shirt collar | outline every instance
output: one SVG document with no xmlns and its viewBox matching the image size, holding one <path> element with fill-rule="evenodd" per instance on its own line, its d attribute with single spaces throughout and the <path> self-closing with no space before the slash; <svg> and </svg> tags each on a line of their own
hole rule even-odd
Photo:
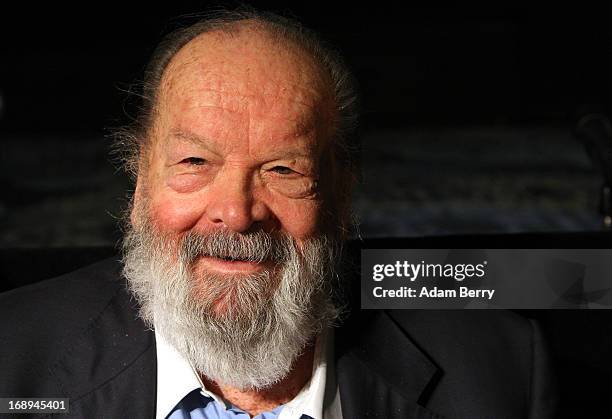
<svg viewBox="0 0 612 419">
<path fill-rule="evenodd" d="M 298 418 L 303 414 L 307 415 L 315 419 L 323 419 L 323 406 L 327 377 L 328 363 L 327 356 L 329 345 L 329 335 L 332 331 L 326 331 L 317 338 L 313 360 L 313 368 L 311 378 L 294 398 L 286 404 L 281 413 L 278 419 L 289 419 Z"/>
<path fill-rule="evenodd" d="M 200 388 L 200 384 L 190 365 L 163 337 L 156 329 L 155 333 L 157 360 L 157 388 L 156 419 L 164 419 L 169 414 L 179 401 L 183 399 L 186 395 L 195 389 Z"/>
<path fill-rule="evenodd" d="M 155 333 L 157 357 L 157 390 L 156 419 L 164 419 L 172 410 L 186 395 L 195 389 L 201 389 L 203 394 L 224 405 L 224 401 L 217 395 L 205 389 L 199 377 L 186 359 L 170 345 L 156 329 Z M 333 333 L 329 330 L 320 335 L 316 340 L 312 376 L 299 393 L 285 405 L 278 419 L 290 419 L 299 418 L 303 413 L 315 419 L 323 419 L 323 405 L 328 374 L 333 373 L 329 368 L 333 365 L 329 362 L 333 343 L 331 337 Z"/>
</svg>

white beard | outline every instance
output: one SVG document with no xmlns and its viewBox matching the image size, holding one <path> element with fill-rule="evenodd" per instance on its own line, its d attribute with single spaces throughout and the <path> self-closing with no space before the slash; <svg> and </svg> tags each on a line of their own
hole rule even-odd
<svg viewBox="0 0 612 419">
<path fill-rule="evenodd" d="M 241 389 L 260 389 L 268 387 L 286 377 L 291 370 L 296 359 L 319 332 L 330 326 L 337 320 L 339 312 L 333 302 L 332 292 L 336 275 L 334 268 L 339 252 L 337 242 L 322 236 L 304 242 L 301 252 L 289 236 L 275 237 L 259 231 L 251 235 L 223 232 L 219 235 L 200 236 L 190 233 L 177 242 L 156 233 L 151 223 L 146 222 L 139 228 L 129 228 L 123 242 L 124 258 L 123 274 L 127 278 L 129 287 L 140 304 L 140 314 L 150 327 L 154 327 L 172 346 L 188 360 L 197 371 L 218 383 Z M 196 278 L 193 266 L 199 255 L 219 253 L 254 260 L 278 258 L 277 269 L 268 269 L 253 275 L 217 275 L 207 272 Z"/>
</svg>

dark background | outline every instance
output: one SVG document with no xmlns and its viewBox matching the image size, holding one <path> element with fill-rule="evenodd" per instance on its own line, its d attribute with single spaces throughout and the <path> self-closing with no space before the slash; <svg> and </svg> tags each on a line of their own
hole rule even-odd
<svg viewBox="0 0 612 419">
<path fill-rule="evenodd" d="M 595 104 L 607 112 L 612 98 L 612 29 L 605 8 L 577 4 L 547 8 L 510 6 L 410 7 L 339 5 L 328 2 L 289 5 L 285 2 L 251 2 L 255 6 L 291 14 L 320 33 L 343 52 L 360 81 L 363 95 L 363 183 L 354 199 L 363 237 L 412 237 L 454 234 L 574 232 L 599 231 L 598 196 L 602 178 L 573 134 L 576 114 L 584 104 Z M 0 245 L 4 280 L 16 285 L 58 273 L 108 254 L 120 236 L 117 224 L 130 183 L 109 159 L 108 129 L 128 122 L 137 104 L 126 92 L 141 78 L 146 61 L 162 34 L 191 18 L 172 19 L 203 10 L 208 2 L 173 2 L 169 5 L 82 2 L 79 6 L 41 6 L 26 2 L 4 2 L 0 7 Z M 526 313 L 540 319 L 551 342 L 559 376 L 565 417 L 606 417 L 612 347 L 609 317 L 598 311 Z M 607 236 L 586 236 L 579 240 L 564 235 L 563 247 L 606 247 Z M 522 236 L 520 247 L 556 246 L 555 236 Z M 408 242 L 404 245 L 440 247 L 441 241 Z M 496 247 L 518 243 L 497 235 Z M 23 251 L 8 248 L 59 248 Z M 74 250 L 96 246 L 97 250 Z"/>
<path fill-rule="evenodd" d="M 504 6 L 422 7 L 335 5 L 330 2 L 289 5 L 285 2 L 252 2 L 256 6 L 293 15 L 334 43 L 344 54 L 361 83 L 363 98 L 363 183 L 354 200 L 363 236 L 409 236 L 472 233 L 598 230 L 601 222 L 597 212 L 600 177 L 572 133 L 574 112 L 585 102 L 608 106 L 612 91 L 612 34 L 605 9 L 576 4 L 551 8 Z M 0 14 L 0 188 L 0 247 L 76 246 L 109 245 L 118 239 L 116 220 L 125 204 L 126 178 L 115 170 L 108 156 L 107 129 L 127 122 L 137 103 L 125 92 L 142 77 L 143 67 L 159 37 L 188 18 L 175 18 L 205 10 L 208 2 L 172 2 L 168 5 L 121 3 L 83 3 L 79 6 L 40 6 L 29 3 L 4 2 Z"/>
</svg>

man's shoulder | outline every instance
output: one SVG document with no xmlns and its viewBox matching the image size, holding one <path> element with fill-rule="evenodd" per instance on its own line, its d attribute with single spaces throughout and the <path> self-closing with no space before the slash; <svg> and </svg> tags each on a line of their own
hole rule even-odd
<svg viewBox="0 0 612 419">
<path fill-rule="evenodd" d="M 378 388 L 385 383 L 402 397 L 402 403 L 417 401 L 438 414 L 453 417 L 526 417 L 535 411 L 535 417 L 552 417 L 555 401 L 549 361 L 542 336 L 535 322 L 509 311 L 497 310 L 456 310 L 448 311 L 426 310 L 363 311 L 342 332 L 339 365 L 353 381 L 372 382 L 369 387 Z M 363 369 L 369 372 L 355 372 Z"/>
<path fill-rule="evenodd" d="M 535 346 L 542 344 L 542 337 L 537 325 L 534 321 L 507 310 L 454 310 L 450 311 L 419 311 L 415 312 L 389 311 L 388 316 L 418 345 L 432 357 L 449 370 L 475 367 L 485 361 L 504 362 L 511 359 L 516 368 L 525 368 L 524 374 L 528 375 L 528 369 L 531 363 Z M 460 366 L 458 360 L 462 361 Z"/>
<path fill-rule="evenodd" d="M 385 317 L 389 323 L 441 365 L 451 370 L 459 368 L 458 359 L 463 367 L 471 368 L 486 360 L 514 360 L 516 366 L 527 368 L 531 362 L 535 345 L 541 343 L 542 337 L 536 322 L 510 311 L 504 310 L 388 310 L 377 314 Z"/>
<path fill-rule="evenodd" d="M 0 395 L 20 395 L 24 397 L 38 395 L 61 395 L 77 400 L 99 389 L 135 385 L 147 390 L 155 369 L 150 369 L 154 362 L 154 340 L 143 321 L 138 318 L 137 304 L 131 297 L 121 273 L 121 265 L 116 258 L 110 258 L 62 276 L 10 291 L 0 295 L 0 332 L 4 338 L 0 350 Z"/>
<path fill-rule="evenodd" d="M 36 343 L 38 345 L 53 346 L 62 340 L 80 332 L 91 325 L 105 310 L 117 294 L 125 293 L 125 284 L 121 276 L 121 266 L 117 258 L 109 258 L 61 276 L 22 287 L 0 294 L 0 329 L 7 340 L 16 344 Z"/>
<path fill-rule="evenodd" d="M 392 325 L 414 339 L 420 340 L 424 343 L 431 341 L 442 343 L 449 341 L 457 342 L 458 339 L 464 339 L 467 344 L 475 344 L 482 340 L 496 340 L 504 343 L 509 338 L 515 339 L 522 338 L 529 340 L 534 332 L 534 323 L 527 318 L 507 310 L 360 310 L 356 316 L 352 316 L 348 325 L 351 332 L 360 332 L 373 327 L 378 328 L 384 325 Z"/>
<path fill-rule="evenodd" d="M 485 360 L 505 362 L 511 358 L 517 368 L 529 368 L 535 351 L 543 345 L 542 335 L 537 324 L 529 319 L 507 310 L 362 310 L 352 317 L 339 331 L 346 350 L 357 347 L 370 348 L 360 352 L 369 356 L 375 353 L 388 351 L 386 347 L 392 347 L 388 355 L 400 351 L 402 347 L 410 346 L 425 354 L 439 366 L 448 371 L 466 372 L 459 370 L 473 368 Z"/>
<path fill-rule="evenodd" d="M 100 261 L 66 274 L 14 289 L 0 294 L 0 312 L 5 313 L 28 315 L 26 313 L 47 312 L 55 312 L 61 316 L 63 311 L 67 313 L 74 313 L 74 307 L 88 311 L 95 310 L 96 303 L 107 299 L 124 286 L 121 275 L 121 266 L 118 258 L 114 257 Z"/>
<path fill-rule="evenodd" d="M 529 339 L 533 332 L 534 325 L 531 320 L 508 310 L 493 310 L 389 310 L 385 311 L 389 318 L 409 334 L 426 338 L 436 338 L 441 341 L 451 339 L 456 342 L 461 336 L 475 344 L 482 339 L 503 341 L 509 337 L 516 339 L 522 337 Z"/>
</svg>

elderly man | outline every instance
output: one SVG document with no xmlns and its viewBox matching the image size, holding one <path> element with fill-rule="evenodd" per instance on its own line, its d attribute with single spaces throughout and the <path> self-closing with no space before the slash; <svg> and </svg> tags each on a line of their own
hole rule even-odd
<svg viewBox="0 0 612 419">
<path fill-rule="evenodd" d="M 0 397 L 70 397 L 70 417 L 242 418 L 321 419 L 337 418 L 550 417 L 552 408 L 546 360 L 538 330 L 527 321 L 505 313 L 485 314 L 434 312 L 350 312 L 339 297 L 342 245 L 350 228 L 349 196 L 355 177 L 352 138 L 356 105 L 350 77 L 340 59 L 311 32 L 292 21 L 267 13 L 240 11 L 216 15 L 169 35 L 154 54 L 146 74 L 143 109 L 136 123 L 119 134 L 128 167 L 137 180 L 123 247 L 123 261 L 107 260 L 74 273 L 3 295 Z"/>
</svg>

